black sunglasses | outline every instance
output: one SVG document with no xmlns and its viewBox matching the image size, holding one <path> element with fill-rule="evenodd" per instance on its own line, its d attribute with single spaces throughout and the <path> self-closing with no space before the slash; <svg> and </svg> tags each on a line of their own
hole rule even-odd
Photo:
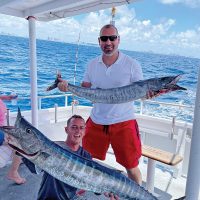
<svg viewBox="0 0 200 200">
<path fill-rule="evenodd" d="M 103 42 L 106 42 L 109 38 L 110 41 L 114 41 L 119 37 L 116 35 L 113 35 L 109 36 L 100 36 L 100 40 Z"/>
</svg>

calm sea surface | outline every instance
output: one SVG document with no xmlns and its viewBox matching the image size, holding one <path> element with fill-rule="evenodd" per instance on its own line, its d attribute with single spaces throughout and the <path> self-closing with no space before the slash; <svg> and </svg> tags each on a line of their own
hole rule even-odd
<svg viewBox="0 0 200 200">
<path fill-rule="evenodd" d="M 12 102 L 6 102 L 7 106 L 13 111 L 16 111 L 18 106 L 23 110 L 30 109 L 30 98 L 29 57 L 29 39 L 17 37 L 0 35 L 0 92 L 8 94 L 12 92 L 17 93 L 19 98 L 16 105 L 13 105 Z M 194 105 L 197 81 L 198 71 L 200 64 L 200 59 L 190 58 L 172 55 L 163 55 L 130 51 L 123 51 L 123 52 L 136 59 L 141 63 L 145 79 L 150 78 L 173 75 L 184 74 L 178 84 L 188 89 L 185 91 L 179 91 L 170 93 L 156 98 L 156 101 L 175 103 L 182 103 L 189 106 Z M 63 94 L 57 90 L 54 90 L 50 92 L 46 92 L 45 90 L 49 84 L 55 80 L 56 70 L 60 70 L 64 79 L 66 79 L 73 84 L 74 76 L 74 69 L 76 62 L 77 45 L 73 44 L 41 40 L 37 40 L 38 77 L 38 90 L 39 96 L 48 95 Z M 77 66 L 76 67 L 76 85 L 80 84 L 88 61 L 101 53 L 99 48 L 94 46 L 79 45 Z M 184 119 L 188 121 L 192 121 L 193 110 L 187 109 L 185 111 L 168 108 L 161 106 L 158 107 L 150 104 L 146 106 L 146 112 L 157 115 L 163 115 L 168 117 L 175 116 L 179 119 Z M 64 98 L 57 98 L 53 99 L 45 99 L 42 103 L 42 108 L 47 108 L 53 106 L 55 102 L 60 106 L 64 106 Z M 80 104 L 87 105 L 92 105 L 88 100 L 78 99 Z"/>
</svg>

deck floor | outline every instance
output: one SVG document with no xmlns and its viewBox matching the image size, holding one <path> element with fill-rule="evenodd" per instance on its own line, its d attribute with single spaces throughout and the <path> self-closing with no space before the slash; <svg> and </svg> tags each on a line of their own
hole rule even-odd
<svg viewBox="0 0 200 200">
<path fill-rule="evenodd" d="M 21 164 L 20 167 L 20 174 L 27 179 L 26 183 L 22 185 L 18 185 L 16 184 L 12 181 L 6 178 L 7 172 L 10 166 L 7 166 L 0 169 L 0 200 L 36 200 L 37 198 L 37 193 L 39 189 L 41 178 L 41 176 L 39 175 L 34 174 L 30 173 L 27 167 L 23 164 Z"/>
<path fill-rule="evenodd" d="M 40 185 L 42 174 L 39 175 L 30 173 L 30 172 L 27 167 L 23 164 L 21 164 L 20 169 L 20 174 L 27 179 L 26 184 L 18 185 L 16 184 L 12 181 L 7 179 L 6 176 L 8 169 L 9 171 L 9 166 L 4 167 L 0 169 L 0 200 L 36 200 L 38 192 Z M 107 198 L 103 195 L 98 195 L 98 196 L 90 192 L 86 192 L 84 196 L 79 198 L 73 199 L 74 200 L 87 200 L 85 199 L 92 200 L 107 200 Z"/>
</svg>

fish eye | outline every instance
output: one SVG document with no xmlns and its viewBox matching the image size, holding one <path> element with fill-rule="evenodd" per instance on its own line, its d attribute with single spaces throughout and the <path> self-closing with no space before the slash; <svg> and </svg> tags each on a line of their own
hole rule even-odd
<svg viewBox="0 0 200 200">
<path fill-rule="evenodd" d="M 29 128 L 27 128 L 26 131 L 27 133 L 31 133 L 31 129 Z"/>
</svg>

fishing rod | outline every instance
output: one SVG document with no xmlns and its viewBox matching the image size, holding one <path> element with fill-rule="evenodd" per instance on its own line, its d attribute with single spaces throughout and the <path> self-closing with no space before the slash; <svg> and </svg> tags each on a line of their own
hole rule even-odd
<svg viewBox="0 0 200 200">
<path fill-rule="evenodd" d="M 76 73 L 77 69 L 78 57 L 79 48 L 80 38 L 81 32 L 80 30 L 77 42 L 77 47 L 75 57 L 74 73 L 74 77 L 73 82 L 75 86 L 76 83 Z M 73 93 L 72 98 L 72 104 L 71 102 L 72 108 L 72 116 L 74 113 L 74 106 L 78 104 L 79 103 L 78 100 L 75 100 L 75 96 Z"/>
</svg>

